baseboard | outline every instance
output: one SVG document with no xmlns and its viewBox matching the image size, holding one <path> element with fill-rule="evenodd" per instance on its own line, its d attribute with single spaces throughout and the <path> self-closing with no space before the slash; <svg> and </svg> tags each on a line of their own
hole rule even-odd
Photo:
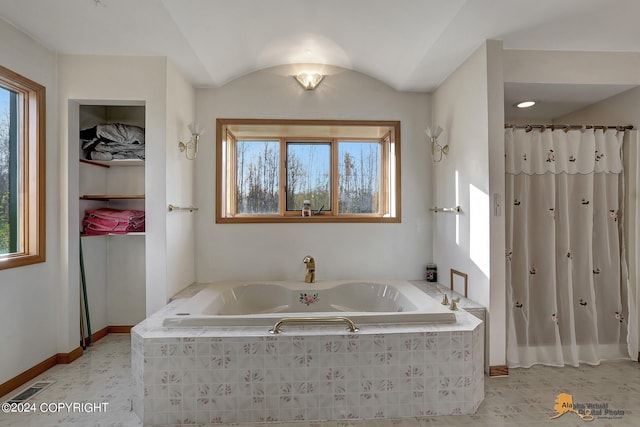
<svg viewBox="0 0 640 427">
<path fill-rule="evenodd" d="M 89 337 L 85 337 L 84 339 L 84 343 L 85 347 L 86 347 L 108 335 L 109 331 L 109 327 L 108 326 L 106 327 L 101 329 L 91 334 L 91 340 L 90 342 Z"/>
<path fill-rule="evenodd" d="M 83 354 L 83 350 L 81 347 L 77 347 L 77 348 L 68 353 L 58 353 L 56 356 L 56 364 L 68 364 L 79 358 Z"/>
<path fill-rule="evenodd" d="M 108 326 L 97 331 L 91 335 L 92 339 L 91 343 L 94 343 L 99 340 L 110 334 L 121 333 L 129 333 L 133 326 L 125 326 L 119 325 L 117 326 Z M 88 336 L 84 339 L 85 341 L 85 347 L 90 345 Z"/>
<path fill-rule="evenodd" d="M 112 334 L 121 333 L 129 334 L 133 326 L 123 325 L 119 325 L 121 326 L 108 326 L 108 334 Z"/>
<path fill-rule="evenodd" d="M 489 375 L 490 377 L 499 376 L 508 376 L 509 374 L 509 370 L 508 366 L 504 365 L 498 365 L 496 366 L 490 366 L 489 369 Z"/>
<path fill-rule="evenodd" d="M 58 364 L 68 364 L 79 358 L 83 353 L 82 347 L 78 347 L 68 353 L 58 353 L 50 357 L 2 384 L 0 384 L 0 398 L 25 384 L 31 380 L 54 366 Z M 93 343 L 111 333 L 129 333 L 133 326 L 108 326 L 92 334 Z M 85 343 L 88 343 L 88 338 L 85 338 Z"/>
<path fill-rule="evenodd" d="M 57 354 L 41 362 L 35 366 L 23 372 L 15 377 L 0 385 L 0 397 L 10 392 L 26 383 L 57 364 L 58 355 Z"/>
</svg>

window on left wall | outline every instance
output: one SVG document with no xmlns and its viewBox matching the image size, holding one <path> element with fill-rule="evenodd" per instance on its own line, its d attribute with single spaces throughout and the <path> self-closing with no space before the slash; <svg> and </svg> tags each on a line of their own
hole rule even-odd
<svg viewBox="0 0 640 427">
<path fill-rule="evenodd" d="M 45 87 L 0 65 L 0 269 L 6 269 L 45 261 L 45 92 Z"/>
</svg>

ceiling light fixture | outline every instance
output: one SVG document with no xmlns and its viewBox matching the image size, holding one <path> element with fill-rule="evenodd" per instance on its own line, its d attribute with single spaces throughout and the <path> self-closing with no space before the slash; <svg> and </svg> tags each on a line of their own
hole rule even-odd
<svg viewBox="0 0 640 427">
<path fill-rule="evenodd" d="M 527 101 L 523 101 L 516 104 L 514 105 L 518 108 L 528 108 L 534 106 L 536 103 L 536 101 L 530 100 L 525 100 Z"/>
<path fill-rule="evenodd" d="M 301 73 L 293 76 L 304 89 L 309 90 L 314 90 L 320 83 L 324 79 L 324 75 L 317 73 Z"/>
</svg>

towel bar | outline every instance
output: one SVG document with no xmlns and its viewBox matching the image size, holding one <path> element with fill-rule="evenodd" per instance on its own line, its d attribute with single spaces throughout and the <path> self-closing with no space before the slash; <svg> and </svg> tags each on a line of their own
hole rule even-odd
<svg viewBox="0 0 640 427">
<path fill-rule="evenodd" d="M 279 334 L 281 326 L 286 323 L 293 324 L 295 323 L 299 324 L 322 323 L 346 323 L 348 327 L 348 332 L 355 332 L 359 331 L 359 329 L 354 322 L 349 319 L 345 317 L 291 317 L 289 318 L 283 318 L 276 323 L 273 328 L 268 331 L 269 333 L 274 334 Z"/>
<path fill-rule="evenodd" d="M 168 208 L 169 212 L 176 211 L 187 211 L 192 212 L 197 211 L 200 209 L 199 208 L 191 206 L 187 207 L 181 207 L 170 204 L 169 203 Z"/>
<path fill-rule="evenodd" d="M 460 206 L 457 206 L 453 208 L 440 208 L 436 206 L 437 207 L 431 208 L 429 210 L 430 212 L 439 213 L 456 213 L 456 214 L 461 212 L 461 210 Z"/>
</svg>

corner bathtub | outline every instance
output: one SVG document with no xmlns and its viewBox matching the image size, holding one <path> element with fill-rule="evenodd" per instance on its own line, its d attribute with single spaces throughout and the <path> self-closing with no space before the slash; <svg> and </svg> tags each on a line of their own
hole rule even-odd
<svg viewBox="0 0 640 427">
<path fill-rule="evenodd" d="M 347 281 L 323 281 L 312 284 L 297 282 L 227 282 L 208 285 L 192 285 L 173 301 L 134 327 L 131 332 L 133 388 L 132 399 L 133 409 L 145 426 L 338 420 L 393 418 L 474 413 L 484 398 L 484 335 L 482 321 L 463 310 L 452 312 L 408 281 L 351 280 Z M 303 328 L 286 326 L 281 334 L 270 334 L 269 329 L 283 317 L 336 317 L 349 317 L 361 330 L 351 333 L 342 325 L 313 324 Z"/>
<path fill-rule="evenodd" d="M 257 283 L 227 282 L 211 285 L 176 307 L 164 318 L 163 327 L 266 326 L 270 326 L 284 317 L 289 318 L 312 317 L 316 318 L 342 316 L 349 319 L 358 325 L 413 323 L 431 324 L 436 323 L 452 323 L 457 320 L 454 313 L 412 284 L 406 281 L 324 281 L 315 283 L 295 282 L 261 282 Z"/>
</svg>

